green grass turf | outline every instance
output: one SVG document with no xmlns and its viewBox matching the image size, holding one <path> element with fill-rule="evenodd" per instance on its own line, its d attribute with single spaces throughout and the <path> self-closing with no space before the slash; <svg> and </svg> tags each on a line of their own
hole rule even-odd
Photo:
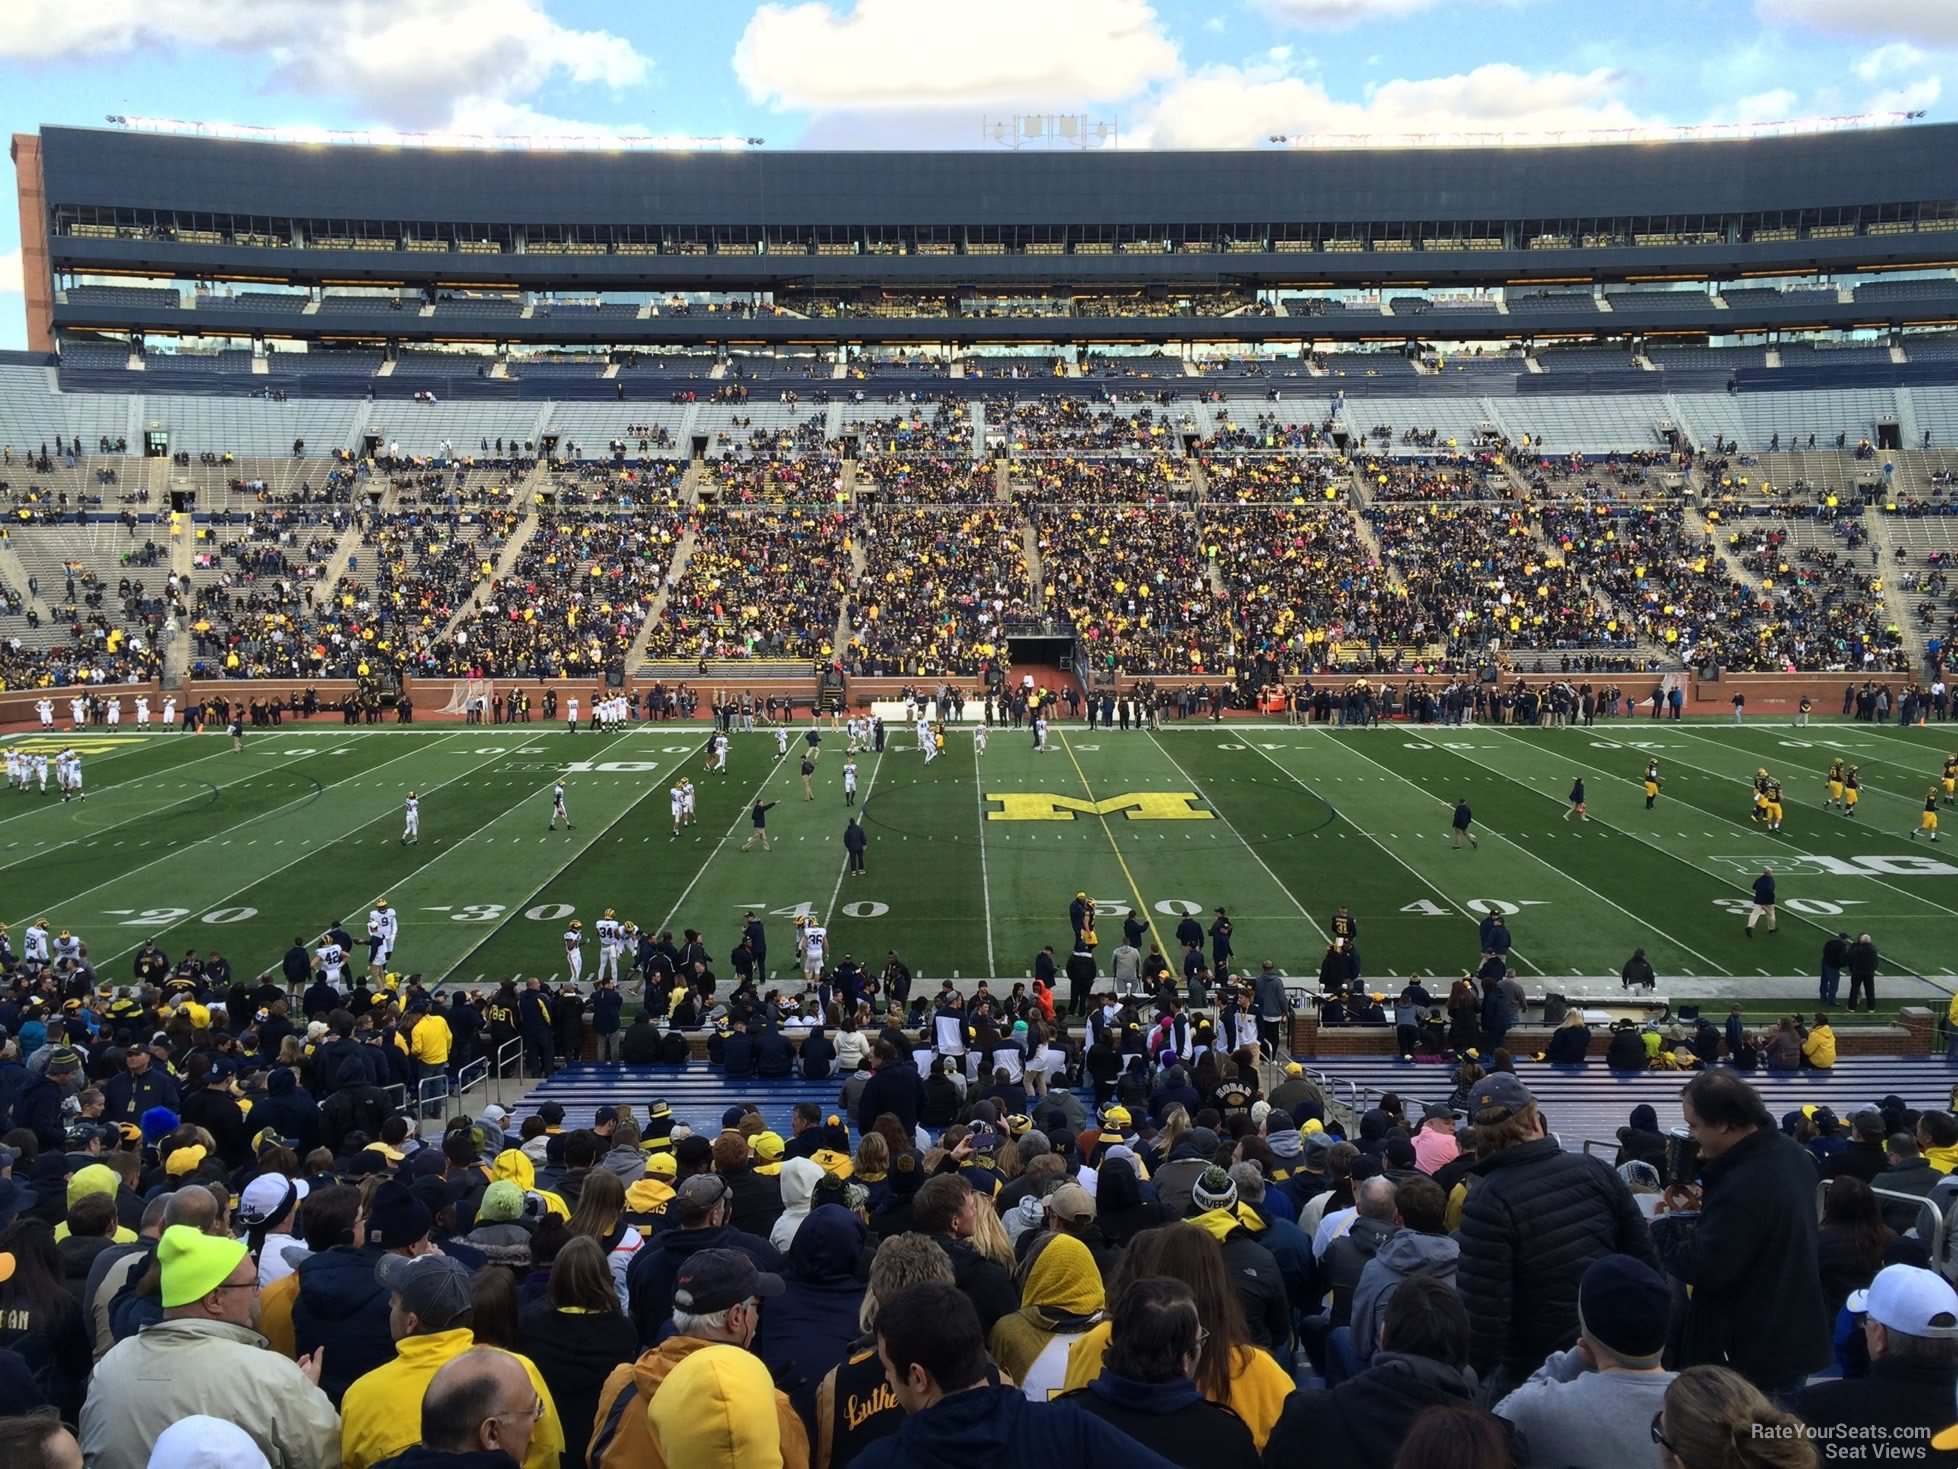
<svg viewBox="0 0 1958 1469">
<path fill-rule="evenodd" d="M 843 735 L 827 731 L 811 803 L 769 734 L 735 735 L 726 777 L 704 772 L 704 729 L 665 725 L 610 736 L 546 725 L 408 730 L 324 725 L 251 735 L 241 755 L 221 736 L 86 734 L 87 803 L 0 792 L 0 918 L 15 930 L 39 915 L 84 936 L 98 969 L 122 981 L 142 940 L 156 934 L 170 951 L 221 949 L 243 971 L 274 965 L 287 942 L 341 919 L 358 935 L 372 901 L 389 896 L 403 920 L 396 967 L 466 980 L 563 970 L 559 933 L 574 913 L 590 927 L 608 906 L 645 927 L 697 927 L 724 958 L 744 907 L 767 914 L 773 970 L 787 971 L 796 910 L 829 918 L 834 950 L 874 963 L 895 947 L 921 976 L 1022 976 L 1046 942 L 1065 953 L 1067 905 L 1075 890 L 1148 915 L 1169 954 L 1179 911 L 1231 908 L 1240 964 L 1269 958 L 1290 975 L 1314 975 L 1335 903 L 1354 909 L 1368 975 L 1450 975 L 1474 961 L 1477 909 L 1508 904 L 1523 976 L 1610 975 L 1642 944 L 1672 996 L 1693 996 L 1696 978 L 1812 975 L 1822 942 L 1839 927 L 1874 933 L 1890 973 L 1958 979 L 1958 821 L 1937 847 L 1907 839 L 1952 734 L 1848 724 L 1655 724 L 1639 719 L 1583 730 L 1389 728 L 1345 731 L 1194 722 L 1157 733 L 1057 729 L 1045 754 L 1023 733 L 995 730 L 982 761 L 967 729 L 949 732 L 945 757 L 925 767 L 908 731 L 893 730 L 886 755 L 859 757 L 869 874 L 844 876 Z M 1135 819 L 1117 805 L 1042 821 L 985 820 L 989 795 L 1027 792 L 1105 804 L 1136 792 L 1189 793 L 1196 820 Z M 1781 934 L 1744 939 L 1740 910 L 1763 863 L 1780 876 Z M 1855 821 L 1823 809 L 1822 773 L 1836 752 L 1861 765 L 1866 790 Z M 1785 782 L 1787 829 L 1775 836 L 1748 822 L 1750 776 L 1764 764 Z M 698 786 L 698 822 L 672 841 L 666 790 L 683 770 Z M 1450 850 L 1447 818 L 1457 794 L 1473 804 L 1481 850 Z M 740 851 L 756 796 L 782 801 L 769 818 L 773 851 Z M 547 833 L 550 783 L 567 767 L 574 831 Z M 411 786 L 422 796 L 422 844 L 401 847 L 400 799 Z M 1563 820 L 1569 782 L 1585 775 L 1593 822 Z M 1665 791 L 1649 813 L 1639 785 L 1648 752 L 1661 760 Z M 1120 932 L 1113 915 L 1102 923 L 1104 963 Z"/>
</svg>

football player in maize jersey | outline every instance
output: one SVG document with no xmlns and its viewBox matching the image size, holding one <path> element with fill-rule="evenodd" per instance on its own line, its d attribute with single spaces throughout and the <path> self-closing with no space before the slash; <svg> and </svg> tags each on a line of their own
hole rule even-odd
<svg viewBox="0 0 1958 1469">
<path fill-rule="evenodd" d="M 1831 807 L 1841 807 L 1843 803 L 1845 772 L 1844 763 L 1840 758 L 1831 762 L 1826 778 L 1829 799 L 1825 804 L 1825 809 Z"/>
<path fill-rule="evenodd" d="M 1767 828 L 1770 832 L 1780 832 L 1782 824 L 1783 814 L 1781 783 L 1776 778 L 1770 777 L 1763 793 L 1765 798 L 1763 812 Z"/>
<path fill-rule="evenodd" d="M 1661 786 L 1658 763 L 1656 759 L 1649 759 L 1643 780 L 1645 799 L 1645 808 L 1649 810 L 1654 808 Z"/>
<path fill-rule="evenodd" d="M 1947 806 L 1958 804 L 1958 755 L 1946 757 L 1943 763 L 1941 777 L 1943 804 Z"/>
<path fill-rule="evenodd" d="M 1924 800 L 1924 806 L 1918 827 L 1909 833 L 1912 840 L 1916 840 L 1920 835 L 1928 833 L 1931 842 L 1938 842 L 1939 789 L 1935 785 L 1927 789 Z"/>
<path fill-rule="evenodd" d="M 1752 784 L 1752 807 L 1749 818 L 1751 822 L 1758 824 L 1765 819 L 1767 803 L 1767 792 L 1769 781 L 1769 775 L 1767 768 L 1758 768 Z"/>
<path fill-rule="evenodd" d="M 623 927 L 615 917 L 613 908 L 606 908 L 603 917 L 596 923 L 596 933 L 599 944 L 599 963 L 595 978 L 598 982 L 602 982 L 609 977 L 615 981 L 619 978 L 618 963 L 623 941 Z"/>
<path fill-rule="evenodd" d="M 1843 793 L 1845 815 L 1851 817 L 1855 815 L 1860 793 L 1860 784 L 1859 767 L 1850 764 L 1845 774 Z"/>
</svg>

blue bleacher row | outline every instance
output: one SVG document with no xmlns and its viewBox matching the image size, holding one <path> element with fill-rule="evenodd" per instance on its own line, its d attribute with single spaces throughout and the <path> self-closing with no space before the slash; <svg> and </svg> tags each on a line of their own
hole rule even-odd
<svg viewBox="0 0 1958 1469">
<path fill-rule="evenodd" d="M 574 1125 L 602 1105 L 665 1099 L 678 1119 L 699 1130 L 716 1131 L 728 1106 L 753 1101 L 773 1125 L 785 1128 L 792 1108 L 805 1101 L 836 1111 L 844 1078 L 730 1081 L 720 1069 L 699 1062 L 679 1067 L 642 1067 L 580 1062 L 568 1064 L 506 1105 L 517 1125 L 549 1100 L 561 1104 Z M 1567 1150 L 1582 1151 L 1587 1142 L 1610 1144 L 1634 1107 L 1644 1103 L 1656 1109 L 1661 1130 L 1684 1126 L 1679 1095 L 1689 1075 L 1678 1072 L 1614 1073 L 1599 1064 L 1569 1068 L 1520 1060 L 1517 1071 L 1538 1100 L 1549 1125 Z M 1777 1118 L 1808 1104 L 1827 1105 L 1844 1118 L 1893 1094 L 1913 1110 L 1950 1109 L 1958 1066 L 1942 1058 L 1841 1057 L 1833 1069 L 1790 1074 L 1756 1073 L 1747 1077 Z M 1453 1088 L 1453 1067 L 1381 1057 L 1300 1058 L 1312 1074 L 1322 1077 L 1330 1100 L 1362 1111 L 1388 1091 L 1399 1096 L 1412 1116 L 1423 1102 L 1446 1100 Z M 1090 1116 L 1094 1106 L 1086 1089 L 1074 1089 Z M 472 1096 L 463 1103 L 473 1114 L 484 1104 Z"/>
</svg>

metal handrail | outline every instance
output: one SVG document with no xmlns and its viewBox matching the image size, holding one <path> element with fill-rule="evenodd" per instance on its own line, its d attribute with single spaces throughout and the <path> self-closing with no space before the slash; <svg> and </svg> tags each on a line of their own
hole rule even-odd
<svg viewBox="0 0 1958 1469">
<path fill-rule="evenodd" d="M 490 1071 L 490 1064 L 487 1058 L 480 1057 L 460 1067 L 455 1076 L 452 1093 L 460 1107 L 462 1098 L 474 1088 L 486 1085 Z"/>
<path fill-rule="evenodd" d="M 494 1087 L 497 1103 L 502 1106 L 504 1099 L 502 1088 L 507 1071 L 513 1057 L 516 1065 L 516 1078 L 520 1086 L 523 1080 L 524 1051 L 522 1037 L 516 1037 L 505 1043 L 496 1050 L 494 1065 Z"/>
<path fill-rule="evenodd" d="M 392 1084 L 381 1088 L 391 1111 L 398 1114 L 407 1109 L 408 1089 L 405 1084 Z"/>
</svg>

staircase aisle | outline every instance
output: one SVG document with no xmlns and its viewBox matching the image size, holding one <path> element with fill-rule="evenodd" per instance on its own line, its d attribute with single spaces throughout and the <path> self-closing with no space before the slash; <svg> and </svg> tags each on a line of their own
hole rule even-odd
<svg viewBox="0 0 1958 1469">
<path fill-rule="evenodd" d="M 673 556 L 656 598 L 624 659 L 624 667 L 628 677 L 633 676 L 633 670 L 643 665 L 653 630 L 664 618 L 672 588 L 683 574 L 697 545 L 697 532 L 691 525 L 675 544 Z"/>
</svg>

